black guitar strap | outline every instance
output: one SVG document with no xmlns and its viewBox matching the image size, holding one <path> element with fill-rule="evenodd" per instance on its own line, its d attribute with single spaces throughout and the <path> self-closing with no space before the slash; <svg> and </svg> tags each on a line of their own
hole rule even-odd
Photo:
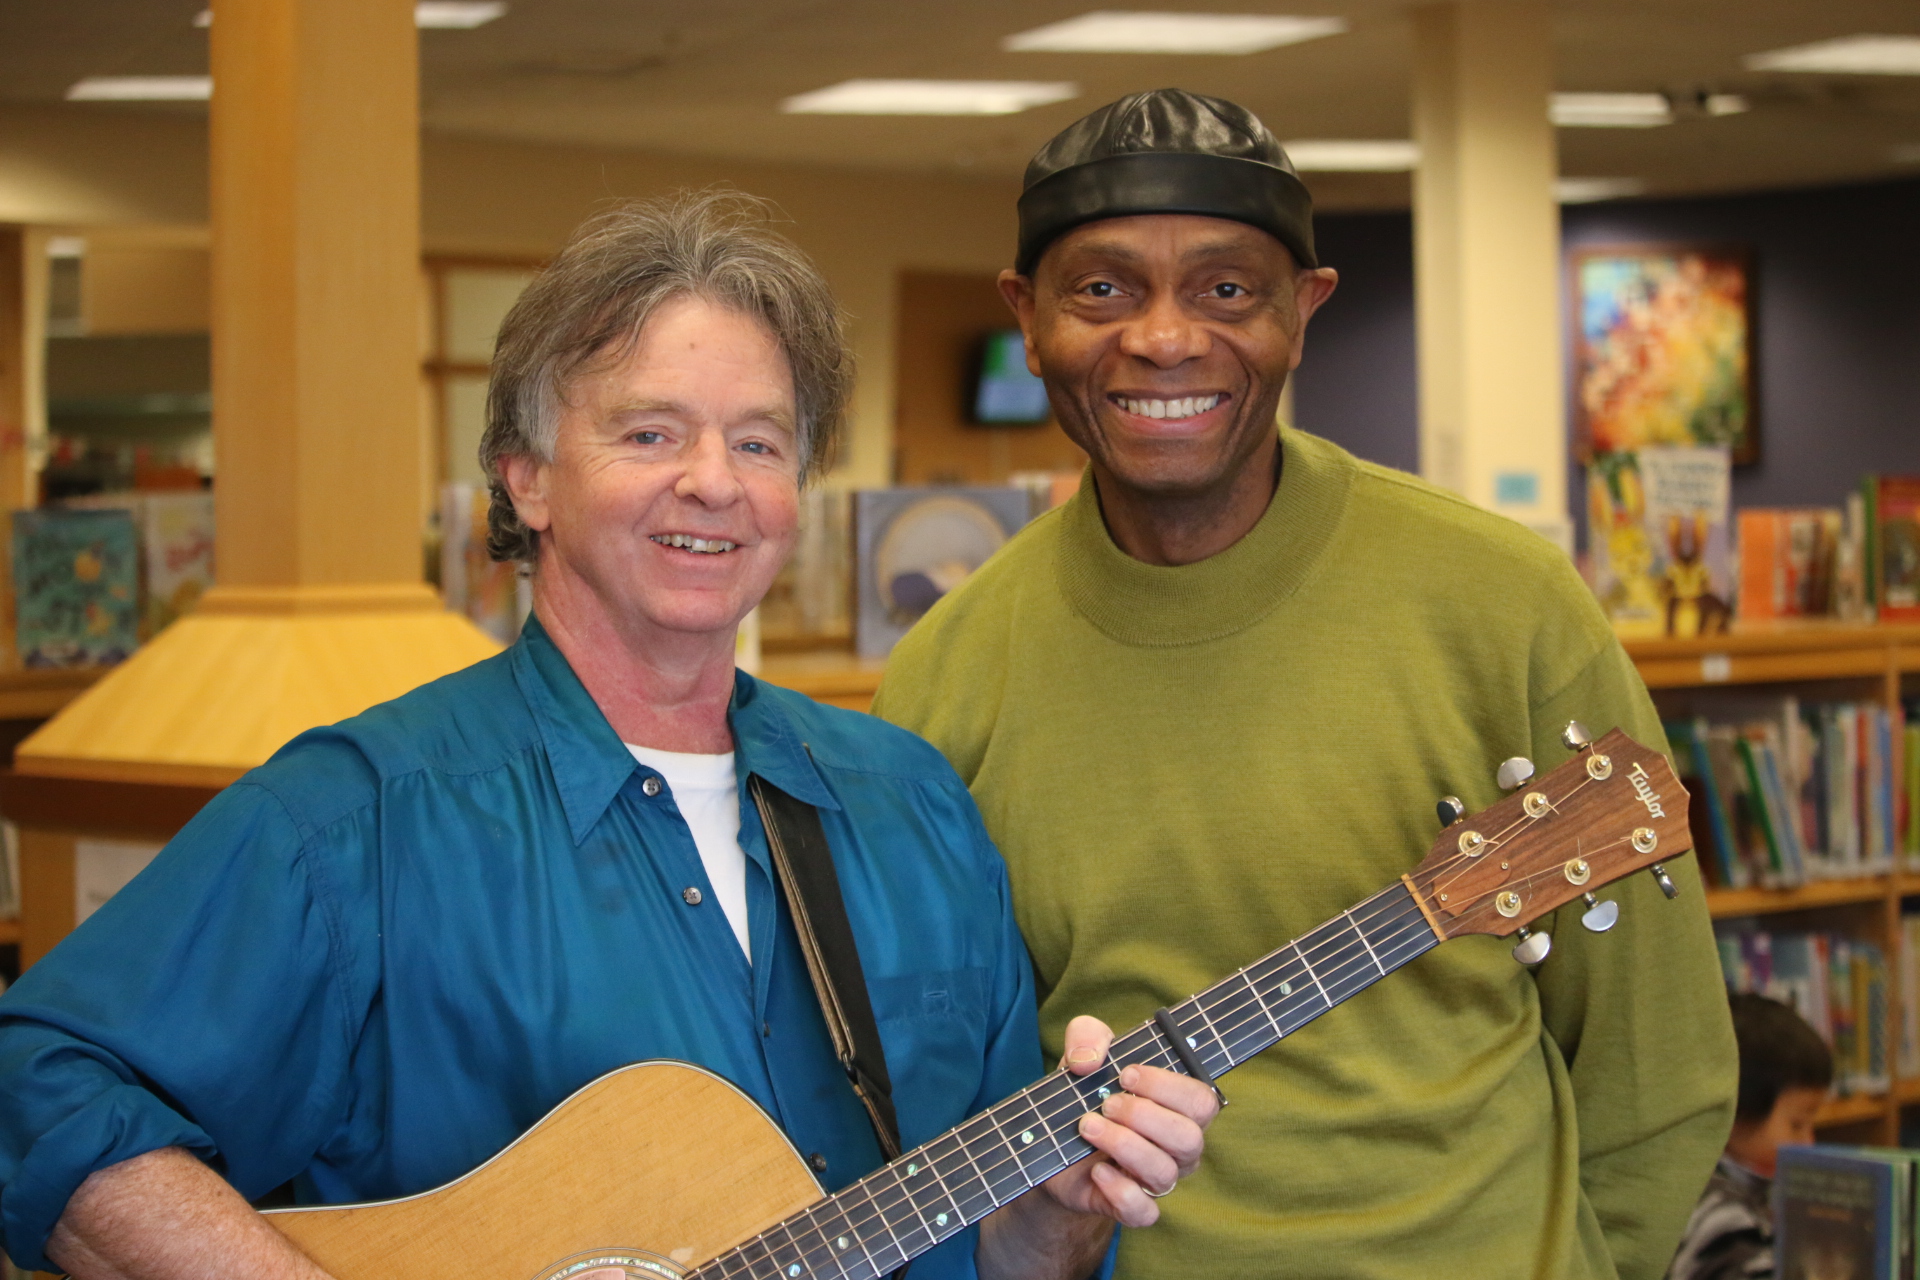
<svg viewBox="0 0 1920 1280">
<path fill-rule="evenodd" d="M 751 775 L 748 786 L 763 821 L 774 863 L 837 1057 L 866 1110 L 885 1158 L 890 1161 L 901 1154 L 898 1126 L 884 1054 L 857 949 L 822 823 L 816 808 Z"/>
</svg>

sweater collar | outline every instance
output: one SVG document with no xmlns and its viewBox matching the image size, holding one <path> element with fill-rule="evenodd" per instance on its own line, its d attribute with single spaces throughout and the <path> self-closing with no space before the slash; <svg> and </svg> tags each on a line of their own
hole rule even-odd
<svg viewBox="0 0 1920 1280">
<path fill-rule="evenodd" d="M 1170 567 L 1144 564 L 1117 548 L 1104 523 L 1090 469 L 1084 474 L 1079 492 L 1062 507 L 1056 577 L 1068 603 L 1097 629 L 1118 642 L 1137 647 L 1168 647 L 1202 643 L 1242 631 L 1273 611 L 1309 578 L 1331 538 L 1344 509 L 1353 473 L 1335 446 L 1282 426 L 1280 436 L 1284 464 L 1275 496 L 1253 530 L 1226 550 L 1194 564 Z"/>
</svg>

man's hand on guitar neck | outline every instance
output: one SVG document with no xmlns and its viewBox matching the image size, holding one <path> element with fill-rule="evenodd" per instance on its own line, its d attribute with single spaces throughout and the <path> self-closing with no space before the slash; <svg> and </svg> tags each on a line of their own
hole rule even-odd
<svg viewBox="0 0 1920 1280">
<path fill-rule="evenodd" d="M 985 1220 L 976 1259 L 982 1280 L 1073 1280 L 1091 1273 L 1105 1252 L 1114 1222 L 1133 1227 L 1151 1226 L 1159 1217 L 1157 1201 L 1197 1167 L 1204 1148 L 1204 1131 L 1219 1109 L 1213 1090 L 1194 1079 L 1155 1067 L 1132 1065 L 1121 1072 L 1122 1089 L 1080 1122 L 1080 1136 L 1102 1154 L 1070 1167 Z M 1081 1015 L 1067 1025 L 1062 1066 L 1075 1075 L 1087 1075 L 1103 1064 L 1113 1037 L 1109 1027 L 1095 1018 Z"/>
</svg>

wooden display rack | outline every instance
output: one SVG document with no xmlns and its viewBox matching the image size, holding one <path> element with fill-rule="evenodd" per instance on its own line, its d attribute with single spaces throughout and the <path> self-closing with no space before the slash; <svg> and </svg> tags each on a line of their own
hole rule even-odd
<svg viewBox="0 0 1920 1280">
<path fill-rule="evenodd" d="M 1892 707 L 1920 673 L 1920 625 L 1847 626 L 1811 623 L 1745 630 L 1707 639 L 1632 641 L 1625 646 L 1664 713 L 1674 708 L 1711 707 L 1714 689 L 1772 685 L 1806 686 L 1820 697 L 1882 698 Z M 1899 874 L 1814 883 L 1790 890 L 1708 890 L 1709 909 L 1715 920 L 1807 913 L 1810 927 L 1834 927 L 1867 938 L 1884 948 L 1891 983 L 1897 983 L 1901 968 L 1901 905 L 1904 897 L 1920 897 L 1920 876 Z M 1897 1078 L 1890 1060 L 1886 1071 L 1894 1083 L 1890 1094 L 1834 1098 L 1817 1120 L 1822 1129 L 1845 1129 L 1838 1137 L 1889 1145 L 1897 1141 L 1902 1106 L 1920 1105 L 1920 1079 Z M 1897 989 L 1889 989 L 1888 1053 L 1894 1053 L 1900 1009 Z"/>
</svg>

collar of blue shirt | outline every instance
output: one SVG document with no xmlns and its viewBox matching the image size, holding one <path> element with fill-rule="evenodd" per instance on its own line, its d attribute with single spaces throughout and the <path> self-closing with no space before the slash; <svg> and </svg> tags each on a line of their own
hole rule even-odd
<svg viewBox="0 0 1920 1280">
<path fill-rule="evenodd" d="M 530 615 L 510 653 L 511 670 L 540 731 L 576 846 L 585 839 L 628 779 L 640 768 L 535 616 Z M 799 735 L 781 692 L 738 671 L 728 714 L 735 745 L 737 774 L 742 778 L 754 773 L 793 797 L 827 810 L 841 807 L 827 787 Z"/>
</svg>

